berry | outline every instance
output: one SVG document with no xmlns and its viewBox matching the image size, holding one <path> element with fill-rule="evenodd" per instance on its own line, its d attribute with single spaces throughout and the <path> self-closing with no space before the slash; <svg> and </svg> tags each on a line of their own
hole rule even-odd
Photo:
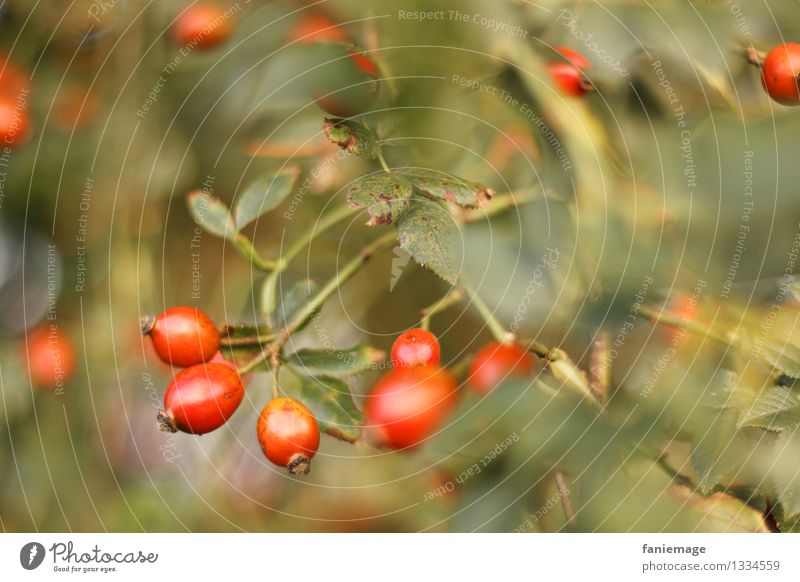
<svg viewBox="0 0 800 582">
<path fill-rule="evenodd" d="M 777 102 L 786 105 L 800 105 L 800 88 L 799 84 L 800 70 L 800 43 L 786 43 L 777 46 L 769 52 L 762 66 L 762 82 L 770 97 Z"/>
<path fill-rule="evenodd" d="M 674 301 L 670 308 L 671 314 L 678 317 L 685 322 L 691 322 L 694 318 L 698 309 L 698 304 L 696 299 L 686 295 L 679 295 Z M 683 328 L 667 325 L 663 328 L 663 334 L 665 341 L 674 345 L 678 344 L 685 336 L 687 332 Z"/>
<path fill-rule="evenodd" d="M 484 394 L 489 392 L 505 379 L 509 377 L 525 378 L 533 374 L 535 366 L 535 357 L 518 344 L 506 344 L 494 341 L 482 347 L 475 356 L 469 368 L 469 384 L 478 392 Z"/>
<path fill-rule="evenodd" d="M 164 362 L 181 367 L 188 367 L 210 361 L 220 349 L 220 335 L 211 319 L 204 313 L 195 308 L 182 306 L 178 306 L 166 310 L 152 321 L 144 321 L 143 332 L 150 335 L 158 355 Z"/>
<path fill-rule="evenodd" d="M 555 50 L 566 59 L 567 62 L 561 61 L 551 63 L 548 67 L 549 73 L 558 86 L 566 93 L 573 96 L 579 97 L 591 90 L 591 85 L 585 77 L 583 71 L 591 68 L 591 63 L 582 55 L 576 51 L 563 47 L 557 47 Z"/>
<path fill-rule="evenodd" d="M 16 144 L 25 140 L 28 136 L 30 132 L 30 121 L 28 112 L 25 106 L 17 101 L 5 96 L 0 96 L 0 144 L 7 146 Z"/>
<path fill-rule="evenodd" d="M 304 474 L 310 471 L 310 461 L 318 450 L 320 438 L 319 428 L 313 415 L 307 407 L 295 399 L 284 397 L 279 397 L 269 402 L 261 412 L 257 424 L 257 438 L 266 457 L 274 464 L 288 468 L 290 474 Z"/>
<path fill-rule="evenodd" d="M 413 366 L 393 369 L 382 376 L 376 383 L 367 400 L 366 407 L 367 422 L 376 444 L 396 449 L 402 449 L 416 446 L 437 431 L 454 405 L 457 386 L 455 378 L 446 370 L 438 366 Z"/>
<path fill-rule="evenodd" d="M 397 368 L 420 365 L 438 364 L 440 359 L 440 345 L 435 335 L 426 329 L 415 328 L 405 332 L 397 337 L 391 348 L 391 359 L 393 366 Z"/>
<path fill-rule="evenodd" d="M 233 29 L 233 22 L 221 7 L 214 4 L 201 2 L 194 5 L 184 11 L 179 17 L 173 28 L 173 37 L 177 43 L 193 48 L 206 49 L 213 48 L 228 39 Z"/>
<path fill-rule="evenodd" d="M 307 11 L 303 15 L 295 24 L 289 36 L 289 40 L 304 43 L 312 43 L 321 41 L 347 43 L 352 42 L 345 31 L 332 20 L 322 13 L 314 11 Z"/>
<path fill-rule="evenodd" d="M 239 406 L 244 396 L 244 387 L 238 374 L 224 364 L 209 363 L 193 366 L 179 372 L 168 386 L 164 398 L 164 410 L 158 414 L 158 418 L 163 430 L 170 432 L 180 431 L 192 434 L 205 434 L 222 426 L 233 414 Z"/>
<path fill-rule="evenodd" d="M 32 383 L 37 387 L 43 389 L 61 389 L 74 373 L 76 361 L 76 355 L 72 344 L 68 337 L 58 329 L 45 326 L 31 331 L 22 345 L 22 351 L 23 361 L 27 363 Z"/>
</svg>

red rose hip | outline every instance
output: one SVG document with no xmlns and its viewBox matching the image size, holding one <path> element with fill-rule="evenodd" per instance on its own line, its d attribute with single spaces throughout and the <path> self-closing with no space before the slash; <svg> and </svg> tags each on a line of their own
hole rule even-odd
<svg viewBox="0 0 800 582">
<path fill-rule="evenodd" d="M 316 11 L 306 11 L 300 19 L 295 24 L 289 36 L 289 40 L 301 43 L 312 43 L 321 41 L 347 43 L 352 42 L 347 34 L 339 25 L 324 14 Z"/>
<path fill-rule="evenodd" d="M 23 361 L 26 362 L 33 385 L 41 389 L 60 389 L 72 376 L 75 370 L 76 356 L 72 343 L 66 335 L 58 329 L 54 329 L 44 326 L 29 332 L 26 339 L 21 345 Z"/>
<path fill-rule="evenodd" d="M 226 14 L 222 7 L 212 3 L 200 2 L 185 10 L 178 18 L 173 28 L 173 36 L 176 43 L 202 49 L 210 49 L 225 41 L 231 35 L 233 28 L 233 23 L 230 16 Z"/>
<path fill-rule="evenodd" d="M 798 84 L 798 76 L 800 76 L 800 43 L 786 43 L 777 46 L 770 51 L 762 65 L 762 82 L 770 97 L 775 101 L 782 104 L 795 106 L 800 104 L 800 88 Z"/>
<path fill-rule="evenodd" d="M 319 429 L 316 420 L 310 410 L 299 401 L 286 397 L 279 397 L 269 402 L 262 411 L 257 422 L 257 438 L 266 457 L 273 463 L 287 468 L 291 474 L 304 474 L 309 472 L 311 459 L 318 450 L 320 438 Z"/>
<path fill-rule="evenodd" d="M 244 396 L 244 387 L 238 374 L 225 364 L 209 363 L 190 367 L 178 373 L 168 387 L 164 397 L 164 410 L 157 415 L 162 429 L 169 432 L 181 431 L 192 434 L 205 434 L 222 426 L 233 414 L 239 406 Z"/>
<path fill-rule="evenodd" d="M 157 353 L 164 362 L 181 367 L 187 367 L 210 361 L 220 349 L 220 334 L 213 322 L 206 314 L 196 308 L 181 306 L 168 309 L 152 320 L 146 320 L 143 324 L 143 333 L 150 335 Z"/>
<path fill-rule="evenodd" d="M 439 429 L 454 406 L 457 387 L 456 379 L 446 370 L 437 366 L 413 366 L 393 369 L 380 377 L 368 397 L 366 404 L 366 416 L 369 429 L 376 444 L 396 449 L 403 449 L 413 447 L 421 443 Z"/>
<path fill-rule="evenodd" d="M 29 115 L 27 109 L 24 104 L 19 103 L 6 96 L 0 96 L 0 146 L 11 146 L 19 143 L 25 140 L 28 136 L 30 132 L 31 126 Z"/>
<path fill-rule="evenodd" d="M 397 368 L 420 365 L 438 364 L 440 359 L 440 345 L 435 335 L 426 329 L 414 328 L 403 333 L 397 337 L 391 348 L 391 359 L 393 366 Z"/>
<path fill-rule="evenodd" d="M 591 84 L 585 77 L 583 71 L 591 68 L 591 63 L 582 55 L 576 51 L 565 47 L 557 47 L 555 50 L 567 60 L 565 61 L 559 61 L 551 63 L 548 67 L 548 71 L 555 82 L 564 92 L 575 97 L 579 97 L 591 90 Z"/>
<path fill-rule="evenodd" d="M 518 344 L 506 344 L 494 341 L 482 347 L 475 356 L 469 368 L 469 384 L 478 392 L 484 394 L 489 392 L 505 379 L 512 377 L 522 378 L 531 376 L 535 368 L 535 357 Z"/>
</svg>

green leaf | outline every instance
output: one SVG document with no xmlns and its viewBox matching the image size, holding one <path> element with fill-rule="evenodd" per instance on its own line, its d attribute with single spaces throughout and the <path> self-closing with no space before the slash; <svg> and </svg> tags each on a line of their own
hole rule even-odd
<svg viewBox="0 0 800 582">
<path fill-rule="evenodd" d="M 755 350 L 756 354 L 765 360 L 775 368 L 791 378 L 800 378 L 800 348 L 787 343 L 781 344 L 770 342 L 765 342 L 758 345 Z"/>
<path fill-rule="evenodd" d="M 733 443 L 736 435 L 737 427 L 737 412 L 732 409 L 723 409 L 716 412 L 706 431 L 695 438 L 692 444 L 691 455 L 691 461 L 698 478 L 698 488 L 704 494 L 710 493 L 724 477 L 737 467 L 737 450 Z"/>
<path fill-rule="evenodd" d="M 227 207 L 221 200 L 202 191 L 196 191 L 188 194 L 188 202 L 189 210 L 193 218 L 198 225 L 205 230 L 210 233 L 223 238 L 233 239 L 237 235 L 238 231 Z"/>
<path fill-rule="evenodd" d="M 783 511 L 784 519 L 800 519 L 800 462 L 800 434 L 793 431 L 785 431 L 779 434 L 773 446 L 774 455 L 764 463 L 768 464 L 769 480 L 771 486 Z"/>
<path fill-rule="evenodd" d="M 297 351 L 287 358 L 287 363 L 293 366 L 298 373 L 307 376 L 319 376 L 346 377 L 361 373 L 375 368 L 375 365 L 385 360 L 385 352 L 360 343 L 353 347 L 343 350 L 325 350 L 303 349 Z"/>
<path fill-rule="evenodd" d="M 409 169 L 402 172 L 414 185 L 421 192 L 431 197 L 454 203 L 467 208 L 479 208 L 488 202 L 495 194 L 493 190 L 481 184 L 464 180 L 441 172 L 423 169 Z"/>
<path fill-rule="evenodd" d="M 307 406 L 313 413 L 322 431 L 331 436 L 351 443 L 357 441 L 360 436 L 360 428 L 364 423 L 364 415 L 355 405 L 349 388 L 345 382 L 336 378 L 324 377 L 310 377 L 292 373 L 292 378 L 284 384 L 284 390 Z"/>
<path fill-rule="evenodd" d="M 401 215 L 397 223 L 398 241 L 402 249 L 409 253 L 418 264 L 430 270 L 451 284 L 455 284 L 459 273 L 461 261 L 460 230 L 453 218 L 442 204 L 417 197 L 408 210 Z"/>
<path fill-rule="evenodd" d="M 776 431 L 797 427 L 800 423 L 800 393 L 783 386 L 773 386 L 760 393 L 748 409 L 743 411 L 739 421 L 739 425 L 761 428 Z"/>
<path fill-rule="evenodd" d="M 410 204 L 413 189 L 411 183 L 400 177 L 385 173 L 379 173 L 362 177 L 349 189 L 347 201 L 350 206 L 356 208 L 366 208 L 370 215 L 369 225 L 393 223 Z"/>
<path fill-rule="evenodd" d="M 329 119 L 325 119 L 323 126 L 324 132 L 329 141 L 333 143 L 349 153 L 369 159 L 376 159 L 379 149 L 376 138 L 370 129 L 361 123 L 353 120 Z"/>
<path fill-rule="evenodd" d="M 285 327 L 309 299 L 317 294 L 319 290 L 319 286 L 311 279 L 304 279 L 294 284 L 286 293 L 281 300 L 277 308 L 275 317 L 276 325 L 281 328 Z M 301 328 L 295 331 L 300 331 Z"/>
<path fill-rule="evenodd" d="M 297 166 L 291 166 L 275 175 L 261 178 L 250 185 L 238 198 L 235 208 L 235 222 L 238 228 L 242 229 L 248 224 L 279 205 L 291 192 L 300 174 L 301 169 Z"/>
</svg>

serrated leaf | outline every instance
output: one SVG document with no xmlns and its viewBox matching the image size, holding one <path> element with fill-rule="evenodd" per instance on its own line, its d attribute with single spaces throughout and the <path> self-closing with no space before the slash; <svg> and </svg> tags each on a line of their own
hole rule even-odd
<svg viewBox="0 0 800 582">
<path fill-rule="evenodd" d="M 349 153 L 368 159 L 375 159 L 378 154 L 378 147 L 377 140 L 371 130 L 361 123 L 353 120 L 329 119 L 325 118 L 323 126 L 324 132 L 329 141 L 333 143 Z"/>
<path fill-rule="evenodd" d="M 251 222 L 278 206 L 292 191 L 300 173 L 300 168 L 292 165 L 273 176 L 262 177 L 250 185 L 238 198 L 235 208 L 235 222 L 237 227 L 241 229 Z"/>
<path fill-rule="evenodd" d="M 398 176 L 385 173 L 380 173 L 362 177 L 349 189 L 347 200 L 350 206 L 356 208 L 366 208 L 371 217 L 368 223 L 370 225 L 393 223 L 409 206 L 411 201 L 413 189 L 411 183 Z"/>
<path fill-rule="evenodd" d="M 399 218 L 397 224 L 398 241 L 402 249 L 409 253 L 416 262 L 436 274 L 449 283 L 455 284 L 458 277 L 461 261 L 460 244 L 460 230 L 450 214 L 440 203 L 415 198 L 412 204 Z"/>
<path fill-rule="evenodd" d="M 730 473 L 737 466 L 736 448 L 733 443 L 737 429 L 737 412 L 731 408 L 717 411 L 705 433 L 696 436 L 692 443 L 691 454 L 691 461 L 698 478 L 698 488 L 704 494 L 710 493 L 724 477 Z"/>
<path fill-rule="evenodd" d="M 189 194 L 187 199 L 189 210 L 195 222 L 202 228 L 210 233 L 223 238 L 233 239 L 237 235 L 238 231 L 228 208 L 221 200 L 202 191 L 196 191 Z"/>
<path fill-rule="evenodd" d="M 773 446 L 773 457 L 764 461 L 768 466 L 768 476 L 769 482 L 782 509 L 785 520 L 800 519 L 800 434 L 793 431 L 784 431 L 778 435 Z"/>
<path fill-rule="evenodd" d="M 275 312 L 275 320 L 278 327 L 284 327 L 290 322 L 292 318 L 307 301 L 319 292 L 319 286 L 311 279 L 304 279 L 294 284 L 286 293 L 282 298 Z M 301 328 L 295 331 L 300 331 Z"/>
<path fill-rule="evenodd" d="M 739 426 L 747 426 L 776 431 L 797 427 L 800 423 L 800 393 L 784 386 L 773 386 L 761 392 L 748 408 L 742 412 L 739 422 Z"/>
<path fill-rule="evenodd" d="M 328 377 L 311 377 L 293 373 L 291 381 L 285 383 L 284 390 L 307 406 L 313 413 L 322 431 L 338 439 L 352 443 L 358 440 L 360 433 L 360 428 L 364 423 L 364 415 L 355 405 L 348 385 L 340 379 Z"/>
<path fill-rule="evenodd" d="M 481 184 L 464 180 L 441 172 L 423 169 L 410 169 L 402 172 L 414 185 L 418 190 L 431 197 L 454 203 L 467 208 L 480 208 L 494 196 L 495 191 Z"/>
<path fill-rule="evenodd" d="M 301 374 L 307 376 L 320 376 L 343 377 L 352 376 L 375 368 L 375 365 L 384 360 L 385 352 L 360 343 L 353 347 L 343 350 L 325 350 L 303 349 L 297 351 L 287 358 L 287 363 L 291 365 Z"/>
<path fill-rule="evenodd" d="M 790 344 L 779 344 L 771 342 L 764 342 L 759 345 L 754 352 L 765 360 L 775 368 L 791 378 L 800 378 L 800 348 Z"/>
</svg>

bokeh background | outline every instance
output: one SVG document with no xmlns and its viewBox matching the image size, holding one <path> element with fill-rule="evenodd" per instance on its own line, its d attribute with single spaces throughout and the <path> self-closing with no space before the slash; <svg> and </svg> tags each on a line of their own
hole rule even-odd
<svg viewBox="0 0 800 582">
<path fill-rule="evenodd" d="M 627 2 L 339 0 L 313 2 L 242 0 L 219 3 L 232 13 L 233 35 L 216 49 L 182 51 L 169 32 L 189 2 L 166 0 L 6 0 L 0 4 L 0 45 L 6 65 L 0 89 L 9 92 L 8 70 L 20 71 L 27 85 L 20 104 L 30 114 L 31 132 L 0 159 L 0 524 L 5 531 L 745 531 L 791 530 L 800 507 L 800 401 L 792 376 L 800 343 L 795 276 L 800 215 L 800 165 L 795 161 L 800 112 L 770 102 L 743 51 L 750 44 L 761 50 L 800 36 L 800 8 L 791 0 Z M 261 255 L 272 258 L 344 201 L 348 184 L 377 167 L 375 162 L 341 154 L 322 134 L 323 114 L 308 91 L 310 76 L 338 76 L 337 63 L 293 40 L 293 27 L 311 12 L 326 14 L 377 63 L 382 77 L 378 103 L 360 118 L 383 139 L 389 166 L 423 166 L 484 183 L 499 193 L 525 194 L 534 200 L 463 228 L 461 274 L 518 335 L 564 349 L 588 373 L 603 341 L 609 377 L 604 418 L 543 370 L 531 384 L 513 382 L 485 398 L 465 391 L 446 427 L 415 452 L 392 452 L 324 437 L 311 474 L 299 480 L 267 462 L 255 441 L 255 419 L 272 392 L 266 373 L 249 377 L 246 400 L 228 425 L 203 437 L 158 432 L 155 417 L 173 370 L 160 363 L 139 331 L 139 318 L 174 305 L 195 305 L 220 323 L 257 322 L 261 275 L 223 242 L 198 229 L 186 207 L 186 193 L 204 188 L 229 203 L 252 181 L 293 164 L 302 168 L 297 195 L 247 229 Z M 292 346 L 349 346 L 361 341 L 384 350 L 451 286 L 397 253 L 382 254 L 336 294 Z M 323 282 L 376 234 L 359 213 L 321 237 L 284 273 L 281 289 L 307 277 Z M 75 348 L 74 373 L 56 390 L 36 388 L 26 354 L 34 330 L 55 324 Z M 446 364 L 455 365 L 492 337 L 473 306 L 465 301 L 433 320 Z M 578 100 L 560 92 L 545 71 L 557 45 L 579 50 L 593 63 L 589 76 L 598 89 Z M 658 310 L 691 305 L 692 319 L 722 337 L 742 338 L 744 349 L 654 324 L 632 307 L 641 302 Z M 382 371 L 376 369 L 349 381 L 357 403 Z M 443 17 L 411 18 L 421 11 L 442 11 Z M 769 344 L 766 362 L 752 346 Z"/>
</svg>

